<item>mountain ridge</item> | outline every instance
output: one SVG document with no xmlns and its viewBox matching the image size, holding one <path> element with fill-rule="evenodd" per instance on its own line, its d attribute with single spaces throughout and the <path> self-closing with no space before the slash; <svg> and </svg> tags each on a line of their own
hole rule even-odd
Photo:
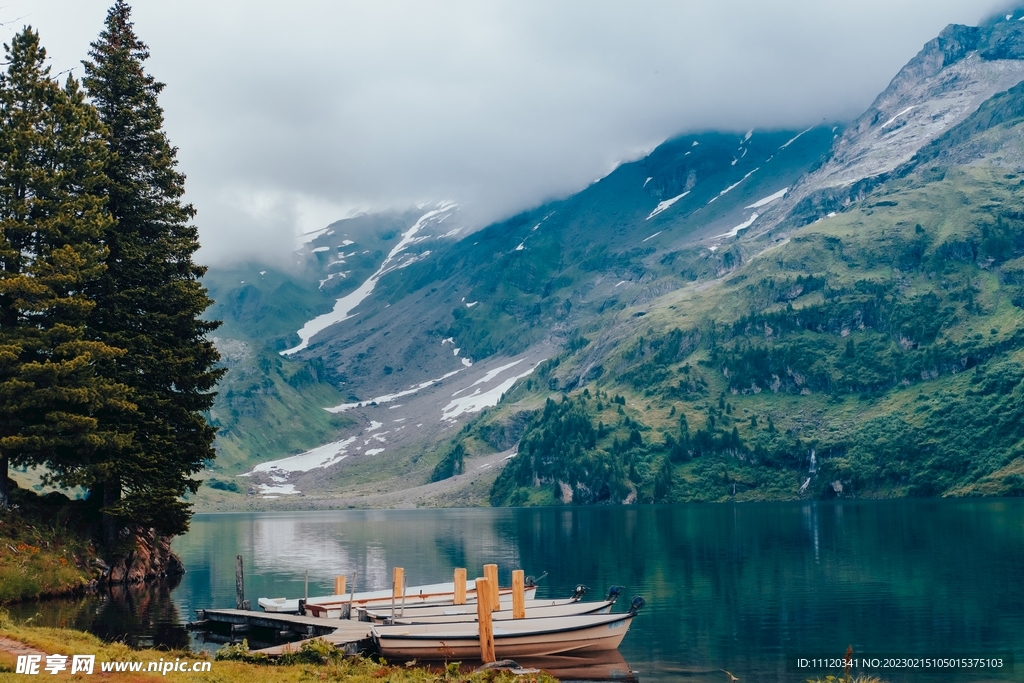
<svg viewBox="0 0 1024 683">
<path fill-rule="evenodd" d="M 379 279 L 354 320 L 331 326 L 292 357 L 264 362 L 284 380 L 304 373 L 314 387 L 295 414 L 341 419 L 320 429 L 320 443 L 349 441 L 343 458 L 326 469 L 248 486 L 255 495 L 275 485 L 301 487 L 302 499 L 282 495 L 273 505 L 323 506 L 359 490 L 394 490 L 426 481 L 439 463 L 456 473 L 456 464 L 521 444 L 490 490 L 456 497 L 461 504 L 535 504 L 677 500 L 747 500 L 786 497 L 1010 494 L 1021 489 L 1020 434 L 1007 426 L 973 462 L 957 444 L 984 427 L 971 402 L 1012 415 L 1020 383 L 998 384 L 996 376 L 1017 377 L 1021 358 L 1021 248 L 1018 181 L 1024 161 L 1019 142 L 1024 54 L 1021 25 L 997 22 L 987 28 L 950 26 L 920 51 L 860 118 L 844 130 L 831 125 L 796 131 L 680 135 L 572 197 L 545 204 L 458 240 L 432 245 L 429 256 Z M 282 320 L 261 359 L 294 344 L 298 305 Z M 420 439 L 383 431 L 403 420 L 402 409 L 434 424 Z M 906 452 L 900 475 L 865 450 L 868 439 L 896 462 Z M 364 283 L 387 251 L 379 235 L 362 274 Z M 360 281 L 357 276 L 329 296 L 318 291 L 320 312 Z M 935 421 L 951 409 L 963 418 L 955 436 Z M 241 452 L 245 440 L 235 440 L 234 474 L 255 463 Z M 419 386 L 403 404 L 370 400 Z M 474 397 L 473 409 L 452 414 L 465 392 Z M 238 505 L 219 491 L 209 505 Z M 226 329 L 254 328 L 224 307 L 235 318 Z M 400 221 L 406 232 L 419 216 L 409 213 Z M 281 456 L 303 450 L 294 437 Z M 323 410 L 342 403 L 355 404 L 337 414 Z M 265 505 L 258 496 L 243 496 L 248 505 Z M 911 440 L 934 444 L 926 453 Z"/>
</svg>

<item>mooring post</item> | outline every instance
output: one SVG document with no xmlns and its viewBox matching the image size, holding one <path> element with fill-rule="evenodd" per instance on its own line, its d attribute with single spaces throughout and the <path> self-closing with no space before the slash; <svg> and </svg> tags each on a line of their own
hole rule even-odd
<svg viewBox="0 0 1024 683">
<path fill-rule="evenodd" d="M 500 598 L 498 584 L 498 566 L 495 564 L 486 564 L 484 567 L 484 578 L 489 580 L 490 599 L 489 601 L 492 611 L 499 609 L 500 605 Z M 481 598 L 478 592 L 478 600 Z"/>
<path fill-rule="evenodd" d="M 396 602 L 400 594 L 404 579 L 404 569 L 400 567 L 393 567 L 393 580 L 392 603 L 391 615 L 392 619 L 395 617 Z"/>
<path fill-rule="evenodd" d="M 407 580 L 403 575 L 402 595 L 400 613 L 400 615 L 404 617 L 404 609 L 406 600 L 407 586 Z"/>
<path fill-rule="evenodd" d="M 357 573 L 353 573 L 353 582 L 350 590 L 349 609 L 349 619 L 352 619 L 354 615 L 353 610 L 355 609 L 354 602 L 354 588 L 357 578 Z"/>
<path fill-rule="evenodd" d="M 478 620 L 481 661 L 485 664 L 496 661 L 495 655 L 494 638 L 491 612 L 493 608 L 491 603 L 492 589 L 489 578 L 477 578 L 475 582 L 477 597 Z"/>
<path fill-rule="evenodd" d="M 454 571 L 454 597 L 453 604 L 458 605 L 462 605 L 466 604 L 466 588 L 467 570 L 464 568 L 456 568 Z"/>
<path fill-rule="evenodd" d="M 512 591 L 513 619 L 519 619 L 525 618 L 525 582 L 523 570 L 514 570 L 512 573 Z"/>
<path fill-rule="evenodd" d="M 343 596 L 345 592 L 346 584 L 346 577 L 343 575 L 339 576 L 336 576 L 334 580 L 334 595 Z"/>
<path fill-rule="evenodd" d="M 235 575 L 236 583 L 236 609 L 241 610 L 244 608 L 244 590 L 243 567 L 243 558 L 241 554 L 237 554 L 236 559 Z"/>
</svg>

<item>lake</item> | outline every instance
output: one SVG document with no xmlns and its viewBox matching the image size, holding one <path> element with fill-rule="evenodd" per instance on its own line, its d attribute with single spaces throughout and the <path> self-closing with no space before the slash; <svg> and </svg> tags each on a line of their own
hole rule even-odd
<svg viewBox="0 0 1024 683">
<path fill-rule="evenodd" d="M 1024 680 L 1024 662 L 1010 672 L 1010 659 L 1024 653 L 1024 500 L 970 499 L 560 508 L 352 511 L 196 515 L 189 532 L 174 543 L 188 570 L 177 588 L 123 592 L 116 600 L 92 598 L 15 606 L 15 618 L 80 626 L 108 638 L 126 634 L 133 642 L 181 645 L 189 638 L 179 625 L 194 618 L 197 607 L 234 607 L 234 555 L 244 555 L 246 598 L 302 596 L 307 569 L 311 596 L 331 593 L 334 575 L 345 574 L 358 591 L 391 587 L 391 567 L 404 566 L 409 585 L 451 580 L 453 567 L 468 567 L 470 577 L 482 574 L 482 564 L 497 563 L 503 586 L 517 567 L 536 577 L 547 571 L 537 597 L 568 597 L 578 582 L 590 586 L 592 598 L 602 597 L 612 583 L 625 586 L 622 610 L 634 594 L 648 600 L 619 650 L 641 681 L 725 681 L 725 668 L 744 681 L 804 681 L 826 671 L 796 669 L 796 658 L 840 657 L 851 644 L 856 657 L 1004 657 L 1006 666 L 1002 671 L 862 669 L 892 682 Z"/>
</svg>

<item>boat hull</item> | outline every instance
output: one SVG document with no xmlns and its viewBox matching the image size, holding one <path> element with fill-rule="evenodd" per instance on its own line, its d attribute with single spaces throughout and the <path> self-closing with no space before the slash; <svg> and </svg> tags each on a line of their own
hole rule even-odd
<svg viewBox="0 0 1024 683">
<path fill-rule="evenodd" d="M 525 608 L 525 618 L 532 619 L 550 617 L 559 617 L 592 614 L 608 614 L 611 610 L 613 601 L 587 602 L 577 602 L 559 605 L 535 606 L 529 606 Z M 474 609 L 472 612 L 461 611 L 458 613 L 427 616 L 410 615 L 406 616 L 397 616 L 389 623 L 398 624 L 436 624 L 477 622 L 477 613 Z M 505 621 L 513 619 L 511 605 L 507 609 L 494 610 L 491 615 L 493 621 Z"/>
<path fill-rule="evenodd" d="M 587 615 L 570 617 L 515 620 L 494 625 L 495 654 L 498 659 L 571 653 L 578 654 L 616 650 L 628 631 L 633 615 L 629 614 Z M 450 659 L 480 659 L 479 631 L 476 624 L 461 623 L 441 625 L 418 625 L 374 626 L 371 632 L 373 640 L 384 657 L 394 659 L 445 660 Z"/>
<path fill-rule="evenodd" d="M 406 623 L 413 623 L 427 617 L 451 616 L 450 621 L 471 621 L 476 619 L 477 611 L 476 601 L 462 605 L 447 604 L 441 605 L 420 605 L 411 607 L 407 605 L 404 611 L 399 608 L 396 614 Z M 524 605 L 527 610 L 537 607 L 545 607 L 574 604 L 580 601 L 574 598 L 545 600 L 531 599 L 524 600 Z M 389 603 L 384 609 L 376 608 L 367 610 L 367 617 L 371 622 L 383 624 L 392 617 Z M 501 595 L 499 611 L 510 611 L 512 607 L 512 599 L 510 595 Z"/>
</svg>

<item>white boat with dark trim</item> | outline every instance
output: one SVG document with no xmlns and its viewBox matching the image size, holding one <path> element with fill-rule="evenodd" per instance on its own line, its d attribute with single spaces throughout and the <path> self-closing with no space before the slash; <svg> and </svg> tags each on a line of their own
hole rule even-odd
<svg viewBox="0 0 1024 683">
<path fill-rule="evenodd" d="M 589 614 L 609 614 L 614 603 L 610 601 L 590 601 L 588 602 L 575 602 L 559 605 L 537 606 L 530 606 L 525 608 L 525 619 L 571 616 Z M 460 610 L 459 612 L 430 616 L 407 615 L 403 616 L 396 615 L 392 620 L 389 616 L 383 623 L 388 624 L 439 624 L 469 622 L 476 622 L 478 617 L 476 611 Z M 510 605 L 509 608 L 491 612 L 492 621 L 503 621 L 513 619 L 513 611 Z M 545 601 L 530 601 L 534 603 Z"/>
<path fill-rule="evenodd" d="M 531 656 L 595 652 L 617 649 L 628 630 L 636 612 L 624 613 L 503 620 L 493 625 L 495 655 L 498 659 Z M 480 659 L 480 640 L 478 624 L 474 622 L 461 622 L 444 624 L 376 625 L 371 628 L 371 637 L 383 657 L 394 659 L 444 660 L 449 659 Z"/>
<path fill-rule="evenodd" d="M 582 615 L 501 620 L 492 624 L 495 655 L 498 659 L 571 653 L 576 654 L 607 651 L 617 649 L 628 630 L 632 620 L 645 605 L 644 599 L 638 596 L 632 600 L 628 613 Z M 447 660 L 452 659 L 478 659 L 481 652 L 480 631 L 478 622 L 457 622 L 459 623 L 375 625 L 371 629 L 371 637 L 382 656 L 395 659 Z"/>
<path fill-rule="evenodd" d="M 392 605 L 393 593 L 391 589 L 356 593 L 311 597 L 305 603 L 306 609 L 315 616 L 323 616 L 327 618 L 338 618 L 348 605 L 353 616 L 360 607 L 381 609 Z M 435 605 L 453 604 L 454 600 L 454 582 L 416 586 L 406 587 L 404 598 L 399 596 L 396 601 L 396 606 L 400 606 L 404 603 L 406 607 L 426 604 Z M 258 604 L 265 612 L 286 613 L 299 613 L 299 599 L 275 598 L 258 598 Z M 476 589 L 471 585 L 466 586 L 466 601 L 476 603 Z M 526 599 L 532 599 L 536 592 L 536 585 L 525 587 Z M 498 596 L 508 596 L 511 601 L 512 588 L 500 588 Z"/>
<path fill-rule="evenodd" d="M 371 622 L 380 624 L 447 623 L 477 621 L 477 605 L 473 603 L 464 605 L 424 605 L 398 610 L 392 615 L 390 607 L 367 610 L 366 616 Z M 569 616 L 579 614 L 591 614 L 608 613 L 622 592 L 622 586 L 612 586 L 604 600 L 591 602 L 581 602 L 582 598 L 589 589 L 581 584 L 577 586 L 572 597 L 561 599 L 539 599 L 525 600 L 524 605 L 527 619 L 545 616 Z M 511 619 L 513 605 L 511 596 L 501 596 L 499 608 L 491 614 L 493 620 Z"/>
</svg>

